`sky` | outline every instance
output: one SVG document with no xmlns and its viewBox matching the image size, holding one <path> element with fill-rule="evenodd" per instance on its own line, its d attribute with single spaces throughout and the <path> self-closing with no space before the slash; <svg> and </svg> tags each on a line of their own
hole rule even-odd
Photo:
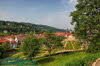
<svg viewBox="0 0 100 66">
<path fill-rule="evenodd" d="M 50 26 L 62 29 L 74 29 L 72 28 L 75 27 L 70 24 L 71 20 L 70 12 L 74 11 L 75 10 L 75 6 L 77 3 L 77 1 L 75 0 L 0 0 L 0 20 L 11 21 L 23 22 L 27 22 L 37 24 L 49 25 Z"/>
</svg>

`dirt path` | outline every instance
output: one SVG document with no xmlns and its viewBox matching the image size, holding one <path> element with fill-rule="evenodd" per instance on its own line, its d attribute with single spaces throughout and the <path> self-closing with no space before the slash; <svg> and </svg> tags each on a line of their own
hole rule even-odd
<svg viewBox="0 0 100 66">
<path fill-rule="evenodd" d="M 92 65 L 93 66 L 100 66 L 100 58 L 96 60 Z"/>
<path fill-rule="evenodd" d="M 63 53 L 68 52 L 79 51 L 83 51 L 80 49 L 78 50 L 62 50 L 55 53 Z"/>
</svg>

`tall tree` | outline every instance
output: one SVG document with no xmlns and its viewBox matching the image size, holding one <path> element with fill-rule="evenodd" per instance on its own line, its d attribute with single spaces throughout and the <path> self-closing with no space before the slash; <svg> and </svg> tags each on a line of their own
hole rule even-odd
<svg viewBox="0 0 100 66">
<path fill-rule="evenodd" d="M 29 60 L 32 60 L 32 57 L 35 57 L 39 52 L 41 42 L 40 44 L 39 39 L 40 38 L 36 38 L 34 35 L 34 37 L 30 35 L 31 36 L 26 37 L 26 40 L 25 38 L 20 48 L 22 52 L 23 50 L 24 54 L 28 56 Z"/>
<path fill-rule="evenodd" d="M 100 50 L 99 46 L 100 48 L 100 1 L 98 0 L 78 0 L 78 4 L 76 6 L 76 11 L 75 11 L 71 13 L 72 19 L 72 24 L 75 24 L 75 31 L 78 36 L 81 36 L 79 37 L 83 39 L 90 44 L 89 46 L 89 50 L 90 52 L 94 51 L 95 52 Z M 94 49 L 90 49 L 93 48 L 94 47 Z"/>
<path fill-rule="evenodd" d="M 50 32 L 46 32 L 44 33 L 45 37 L 43 40 L 42 38 L 43 42 L 42 42 L 47 48 L 47 52 L 48 50 L 49 55 L 51 55 L 51 51 L 55 48 L 60 47 L 58 46 L 62 46 L 61 41 L 65 38 L 63 37 L 57 36 Z"/>
<path fill-rule="evenodd" d="M 4 49 L 0 46 L 0 58 L 3 58 L 3 54 L 5 53 Z"/>
<path fill-rule="evenodd" d="M 4 50 L 5 51 L 9 49 L 9 45 L 8 47 L 9 42 L 4 42 L 2 45 L 2 47 Z"/>
</svg>

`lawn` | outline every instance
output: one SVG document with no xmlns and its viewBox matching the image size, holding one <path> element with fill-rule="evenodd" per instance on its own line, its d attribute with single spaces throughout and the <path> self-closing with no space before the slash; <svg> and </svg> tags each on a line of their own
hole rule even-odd
<svg viewBox="0 0 100 66">
<path fill-rule="evenodd" d="M 36 60 L 40 63 L 39 64 L 38 66 L 88 66 L 92 64 L 97 58 L 100 58 L 100 51 L 99 53 L 91 54 L 83 52 L 75 52 L 73 53 L 69 53 L 56 55 L 49 57 L 45 57 L 39 58 Z"/>
<path fill-rule="evenodd" d="M 92 54 L 84 52 L 80 51 L 82 52 L 72 52 L 60 54 L 55 54 L 57 55 L 54 54 L 49 57 L 50 56 L 42 57 L 41 57 L 33 59 L 33 61 L 37 61 L 38 63 L 39 64 L 34 66 L 88 66 L 92 64 L 96 59 L 100 58 L 100 52 Z M 22 53 L 19 54 L 14 56 L 14 55 L 11 57 L 9 58 L 19 58 L 24 59 L 25 57 L 24 58 Z"/>
</svg>

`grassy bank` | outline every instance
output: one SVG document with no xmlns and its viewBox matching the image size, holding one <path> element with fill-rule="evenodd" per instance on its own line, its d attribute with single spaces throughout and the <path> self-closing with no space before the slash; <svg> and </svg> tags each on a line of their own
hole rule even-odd
<svg viewBox="0 0 100 66">
<path fill-rule="evenodd" d="M 99 53 L 91 54 L 83 52 L 73 52 L 75 53 L 70 53 L 64 54 L 56 55 L 49 57 L 38 58 L 37 60 L 39 63 L 39 65 L 37 66 L 88 66 L 92 64 L 97 58 L 100 58 L 100 51 Z"/>
<path fill-rule="evenodd" d="M 50 57 L 46 56 L 48 57 L 41 57 L 33 59 L 33 61 L 38 61 L 38 65 L 35 66 L 88 66 L 92 64 L 96 59 L 100 58 L 100 52 L 92 54 L 84 52 L 68 52 L 70 53 L 66 53 L 55 55 L 51 55 Z M 22 53 L 18 53 L 20 54 L 17 54 L 9 58 L 15 58 L 24 59 L 25 57 L 24 55 L 24 58 Z"/>
</svg>

